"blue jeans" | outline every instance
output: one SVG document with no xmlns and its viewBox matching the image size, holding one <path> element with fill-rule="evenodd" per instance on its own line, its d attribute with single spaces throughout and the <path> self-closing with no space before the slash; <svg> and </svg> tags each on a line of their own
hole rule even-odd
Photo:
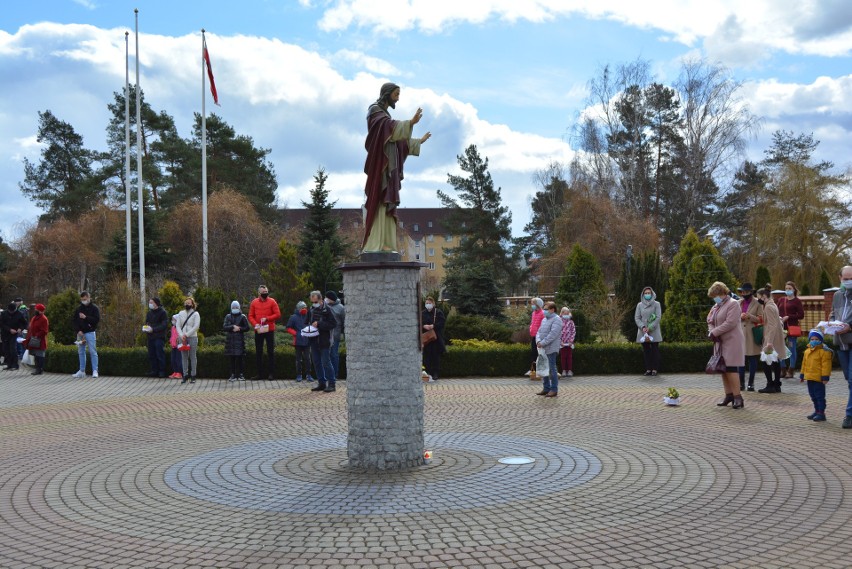
<svg viewBox="0 0 852 569">
<path fill-rule="evenodd" d="M 318 387 L 336 387 L 336 379 L 330 358 L 330 348 L 321 348 L 318 342 L 310 345 L 314 369 L 317 375 Z"/>
<path fill-rule="evenodd" d="M 782 363 L 785 367 L 796 370 L 797 364 L 797 343 L 798 337 L 789 337 L 789 335 L 786 339 L 786 344 L 789 349 L 791 353 L 791 357 L 783 362 Z"/>
<path fill-rule="evenodd" d="M 98 371 L 98 355 L 96 349 L 96 332 L 93 331 L 82 334 L 85 340 L 85 344 L 78 345 L 79 371 L 85 374 L 86 370 L 86 352 L 87 346 L 91 360 L 92 372 Z"/>
<path fill-rule="evenodd" d="M 808 391 L 814 405 L 815 412 L 820 413 L 824 413 L 826 408 L 826 394 L 825 383 L 814 381 L 806 381 L 808 389 Z"/>
<path fill-rule="evenodd" d="M 845 413 L 847 417 L 852 417 L 852 357 L 852 353 L 849 349 L 845 351 L 837 349 L 837 353 L 843 374 L 847 382 L 849 390 L 849 397 Z"/>
<path fill-rule="evenodd" d="M 339 338 L 329 350 L 330 362 L 333 369 L 333 375 L 336 380 L 339 376 L 339 343 L 340 341 Z"/>
<path fill-rule="evenodd" d="M 165 340 L 161 337 L 150 337 L 149 335 L 147 342 L 149 362 L 150 364 L 150 373 L 164 378 L 166 374 L 166 369 L 164 347 Z"/>
<path fill-rule="evenodd" d="M 740 381 L 741 384 L 745 382 L 745 375 L 746 369 L 748 369 L 749 375 L 749 379 L 748 384 L 753 385 L 756 372 L 757 368 L 757 363 L 760 356 L 745 356 L 745 360 L 746 366 L 740 367 L 738 368 Z"/>
<path fill-rule="evenodd" d="M 549 367 L 549 376 L 543 379 L 543 390 L 557 392 L 558 388 L 557 358 L 559 354 L 559 351 L 547 355 Z"/>
</svg>

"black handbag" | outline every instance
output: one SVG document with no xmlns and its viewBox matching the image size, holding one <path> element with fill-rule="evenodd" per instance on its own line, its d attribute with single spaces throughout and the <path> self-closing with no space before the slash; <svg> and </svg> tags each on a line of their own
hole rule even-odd
<svg viewBox="0 0 852 569">
<path fill-rule="evenodd" d="M 32 336 L 29 340 L 27 345 L 28 349 L 40 349 L 41 347 L 41 342 L 40 338 Z"/>
<path fill-rule="evenodd" d="M 721 374 L 726 372 L 726 365 L 720 349 L 718 348 L 719 344 L 717 342 L 714 347 L 714 352 L 708 361 L 705 370 L 706 374 Z"/>
</svg>

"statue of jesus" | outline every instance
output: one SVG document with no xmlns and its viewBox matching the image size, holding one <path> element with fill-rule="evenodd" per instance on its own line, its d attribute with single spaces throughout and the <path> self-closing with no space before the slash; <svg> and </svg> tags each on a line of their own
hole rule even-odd
<svg viewBox="0 0 852 569">
<path fill-rule="evenodd" d="M 367 175 L 365 190 L 365 231 L 361 252 L 374 252 L 397 253 L 397 224 L 396 209 L 400 202 L 400 193 L 404 161 L 410 155 L 419 156 L 421 145 L 432 136 L 428 131 L 420 138 L 412 138 L 413 127 L 421 120 L 423 112 L 419 107 L 410 120 L 397 121 L 392 119 L 387 108 L 394 108 L 400 97 L 400 87 L 393 83 L 386 83 L 381 87 L 379 99 L 369 107 L 367 115 L 368 132 L 365 144 L 367 155 L 364 171 Z"/>
</svg>

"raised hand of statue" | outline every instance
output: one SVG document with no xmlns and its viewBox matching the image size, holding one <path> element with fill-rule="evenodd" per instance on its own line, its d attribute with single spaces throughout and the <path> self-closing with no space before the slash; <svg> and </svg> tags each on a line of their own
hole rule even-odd
<svg viewBox="0 0 852 569">
<path fill-rule="evenodd" d="M 421 144 L 427 141 L 431 136 L 431 132 L 426 132 L 422 138 L 421 137 L 420 142 Z"/>
<path fill-rule="evenodd" d="M 410 122 L 412 126 L 418 123 L 422 117 L 423 112 L 422 108 L 418 108 L 411 120 Z"/>
</svg>

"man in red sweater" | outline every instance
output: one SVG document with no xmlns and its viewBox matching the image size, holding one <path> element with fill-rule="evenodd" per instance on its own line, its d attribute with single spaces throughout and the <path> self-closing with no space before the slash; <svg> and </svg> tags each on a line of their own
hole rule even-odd
<svg viewBox="0 0 852 569">
<path fill-rule="evenodd" d="M 257 374 L 251 379 L 256 380 L 263 379 L 263 346 L 265 342 L 267 348 L 269 369 L 268 379 L 274 379 L 274 353 L 275 343 L 274 338 L 275 322 L 282 316 L 277 302 L 271 297 L 265 284 L 258 287 L 258 297 L 251 302 L 248 319 L 255 331 L 256 364 Z"/>
</svg>

